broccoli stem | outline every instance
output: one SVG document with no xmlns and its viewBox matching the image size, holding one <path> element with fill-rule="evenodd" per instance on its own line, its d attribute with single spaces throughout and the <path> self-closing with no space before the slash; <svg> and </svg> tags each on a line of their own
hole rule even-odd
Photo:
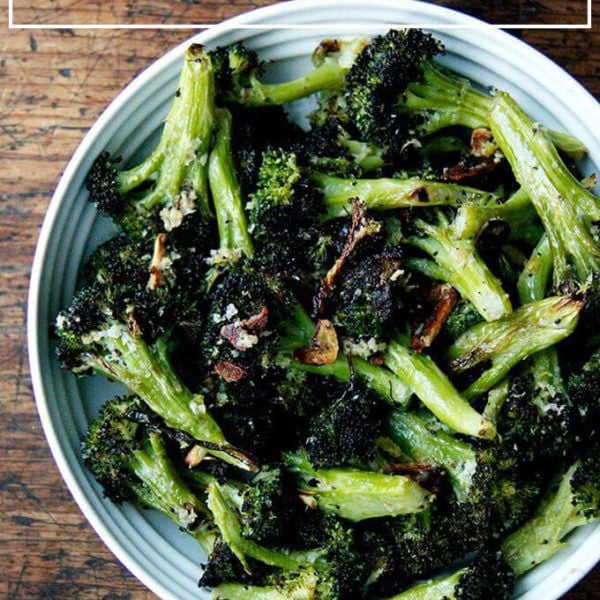
<svg viewBox="0 0 600 600">
<path fill-rule="evenodd" d="M 331 469 L 314 469 L 304 454 L 285 453 L 284 460 L 289 469 L 298 477 L 301 496 L 308 505 L 315 503 L 321 511 L 356 522 L 372 518 L 389 517 L 420 512 L 426 509 L 433 496 L 409 477 L 340 467 Z"/>
<path fill-rule="evenodd" d="M 421 220 L 416 220 L 416 226 L 423 235 L 408 238 L 409 243 L 429 254 L 436 261 L 434 267 L 429 260 L 415 259 L 408 262 L 409 266 L 427 275 L 447 282 L 458 291 L 461 295 L 472 303 L 483 318 L 487 321 L 498 319 L 510 313 L 512 308 L 508 295 L 504 290 L 500 281 L 495 277 L 479 255 L 472 240 L 464 239 L 455 239 L 450 235 L 446 220 L 440 216 L 442 226 L 436 226 Z"/>
<path fill-rule="evenodd" d="M 580 511 L 573 494 L 571 481 L 580 463 L 575 463 L 567 471 L 561 479 L 557 489 L 551 489 L 541 503 L 533 518 L 507 537 L 502 544 L 502 551 L 505 560 L 513 570 L 517 576 L 522 575 L 538 564 L 548 559 L 562 548 L 569 545 L 562 541 L 573 529 L 588 522 L 584 511 Z"/>
<path fill-rule="evenodd" d="M 429 410 L 442 422 L 455 431 L 477 437 L 492 439 L 496 432 L 494 424 L 475 411 L 454 387 L 448 378 L 439 368 L 431 358 L 424 354 L 418 354 L 406 347 L 408 341 L 402 336 L 397 340 L 389 343 L 384 360 L 387 367 L 406 383 Z"/>
<path fill-rule="evenodd" d="M 424 63 L 421 82 L 409 84 L 400 109 L 404 108 L 410 111 L 423 114 L 423 122 L 416 127 L 416 132 L 420 135 L 430 135 L 444 128 L 458 125 L 472 129 L 490 127 L 490 109 L 494 98 L 474 88 L 469 80 L 462 77 L 432 61 Z M 581 159 L 587 151 L 584 145 L 575 137 L 567 133 L 545 130 L 552 143 L 571 159 L 576 161 Z"/>
<path fill-rule="evenodd" d="M 196 196 L 198 209 L 205 215 L 210 215 L 206 162 L 212 140 L 215 107 L 214 102 L 214 75 L 211 62 L 201 45 L 193 44 L 186 50 L 177 93 L 165 122 L 161 138 L 156 148 L 146 160 L 129 170 L 118 173 L 116 177 L 117 190 L 119 194 L 124 194 L 135 189 L 148 180 L 154 172 L 159 174 L 151 193 L 140 196 L 139 205 L 145 209 L 161 204 L 173 207 L 182 189 L 191 188 Z"/>
<path fill-rule="evenodd" d="M 349 362 L 345 356 L 340 356 L 332 363 L 319 366 L 301 363 L 293 358 L 293 353 L 297 348 L 306 347 L 311 343 L 315 330 L 315 325 L 310 317 L 300 305 L 296 305 L 292 313 L 292 317 L 286 325 L 286 333 L 280 344 L 280 362 L 287 367 L 324 376 L 331 376 L 341 381 L 347 382 L 351 380 L 353 372 L 366 381 L 369 386 L 386 401 L 395 405 L 406 406 L 412 394 L 410 388 L 400 379 L 386 368 L 375 365 L 360 357 L 352 356 Z"/>
<path fill-rule="evenodd" d="M 510 197 L 506 202 L 482 205 L 470 202 L 460 206 L 451 225 L 451 230 L 454 237 L 461 239 L 473 238 L 480 231 L 484 224 L 492 219 L 501 219 L 511 226 L 511 238 L 534 243 L 539 239 L 539 229 L 533 226 L 537 220 L 537 214 L 526 191 L 521 188 Z"/>
<path fill-rule="evenodd" d="M 452 486 L 459 501 L 464 502 L 468 499 L 473 475 L 477 467 L 477 460 L 476 453 L 470 445 L 449 435 L 438 428 L 434 429 L 428 422 L 413 412 L 406 412 L 399 410 L 395 410 L 390 415 L 389 422 L 392 438 L 406 454 L 416 461 L 443 466 L 448 473 Z"/>
<path fill-rule="evenodd" d="M 420 583 L 388 599 L 389 600 L 451 600 L 455 599 L 455 590 L 462 576 L 468 570 L 464 568 L 453 573 Z"/>
<path fill-rule="evenodd" d="M 535 353 L 552 346 L 569 336 L 575 328 L 582 305 L 581 301 L 570 296 L 557 296 L 530 303 L 516 310 L 507 316 L 494 322 L 477 324 L 460 337 L 447 351 L 446 356 L 449 370 L 457 375 L 479 364 L 490 362 L 491 366 L 468 387 L 462 394 L 468 401 L 477 398 L 502 380 L 516 364 Z"/>
<path fill-rule="evenodd" d="M 349 69 L 343 67 L 334 60 L 325 60 L 322 64 L 297 79 L 285 82 L 268 84 L 260 82 L 256 77 L 252 77 L 249 86 L 241 89 L 238 96 L 235 100 L 247 106 L 271 106 L 285 104 L 311 95 L 316 92 L 331 90 L 335 91 L 343 89 L 345 82 L 345 75 Z"/>
<path fill-rule="evenodd" d="M 596 197 L 583 187 L 565 166 L 545 130 L 532 121 L 507 93 L 498 92 L 492 102 L 490 113 L 490 124 L 494 137 L 510 164 L 517 180 L 528 194 L 544 226 L 552 252 L 554 265 L 553 282 L 556 289 L 571 288 L 573 284 L 585 282 L 589 275 L 600 268 L 600 248 L 590 232 L 590 222 L 600 219 L 600 205 Z"/>
<path fill-rule="evenodd" d="M 547 236 L 545 234 L 534 249 L 519 278 L 517 287 L 521 304 L 538 301 L 544 298 L 552 275 L 552 254 Z M 551 347 L 536 353 L 532 356 L 529 370 L 534 379 L 536 387 L 542 392 L 535 395 L 533 401 L 542 412 L 548 408 L 547 403 L 555 404 L 557 395 L 566 398 L 566 389 L 561 375 L 559 358 L 556 348 Z"/>
<path fill-rule="evenodd" d="M 409 84 L 405 94 L 404 104 L 411 112 L 424 111 L 429 113 L 425 121 L 417 127 L 417 133 L 421 135 L 428 135 L 450 126 L 460 125 L 473 129 L 487 126 L 488 120 L 489 96 L 475 89 L 467 79 L 461 77 L 433 62 L 424 62 L 421 82 Z"/>
<path fill-rule="evenodd" d="M 198 516 L 209 516 L 210 512 L 205 504 L 184 484 L 168 456 L 159 432 L 150 432 L 143 450 L 134 450 L 131 456 L 130 465 L 133 472 L 147 487 L 137 486 L 136 494 L 140 501 L 147 506 L 157 509 L 166 514 L 181 527 L 188 530 Z"/>
<path fill-rule="evenodd" d="M 426 180 L 416 177 L 405 179 L 382 178 L 376 179 L 346 179 L 315 172 L 311 176 L 312 181 L 322 191 L 326 212 L 321 218 L 325 220 L 346 216 L 348 212 L 348 199 L 359 198 L 369 210 L 392 210 L 400 208 L 419 207 L 425 208 L 440 205 L 457 206 L 466 202 L 484 205 L 497 202 L 497 197 L 492 193 L 454 184 Z"/>
<path fill-rule="evenodd" d="M 529 259 L 525 265 L 519 277 L 517 284 L 517 288 L 520 300 L 523 305 L 543 299 L 545 296 L 552 273 L 552 253 L 549 242 L 548 237 L 544 234 L 534 249 Z"/>
<path fill-rule="evenodd" d="M 184 431 L 194 437 L 200 444 L 205 443 L 209 444 L 208 453 L 240 468 L 249 469 L 249 461 L 238 451 L 228 446 L 220 427 L 206 410 L 203 395 L 191 393 L 173 370 L 167 355 L 167 342 L 163 339 L 157 340 L 153 347 L 149 347 L 141 337 L 132 333 L 125 324 L 115 324 L 102 335 L 106 352 L 119 357 L 118 360 L 107 361 L 102 356 L 89 353 L 87 357 L 87 364 L 97 372 L 122 383 L 131 391 L 143 399 L 150 409 L 161 417 L 167 426 Z"/>
<path fill-rule="evenodd" d="M 207 505 L 213 517 L 214 522 L 225 541 L 248 573 L 251 571 L 246 557 L 252 558 L 265 564 L 287 570 L 295 570 L 314 563 L 318 556 L 318 552 L 309 550 L 303 551 L 290 551 L 279 549 L 268 548 L 242 536 L 240 522 L 235 511 L 227 502 L 217 482 L 209 484 L 207 492 Z"/>
<path fill-rule="evenodd" d="M 219 109 L 217 123 L 217 130 L 215 142 L 208 161 L 208 177 L 217 219 L 221 252 L 234 251 L 251 258 L 253 252 L 252 240 L 248 231 L 245 212 L 243 207 L 242 194 L 233 162 L 231 145 L 232 131 L 232 115 L 227 109 Z"/>
</svg>

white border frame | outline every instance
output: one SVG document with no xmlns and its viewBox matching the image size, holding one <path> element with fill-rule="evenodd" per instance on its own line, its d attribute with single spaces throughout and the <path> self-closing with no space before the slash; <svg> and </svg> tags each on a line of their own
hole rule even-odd
<svg viewBox="0 0 600 600">
<path fill-rule="evenodd" d="M 210 29 L 220 24 L 217 23 L 177 24 L 119 24 L 107 23 L 85 24 L 53 23 L 29 23 L 24 24 L 14 23 L 13 16 L 13 0 L 8 0 L 8 29 L 15 29 L 47 30 L 56 29 L 114 29 L 133 30 L 137 29 L 156 30 L 189 30 Z M 521 29 L 556 30 L 577 29 L 588 30 L 592 29 L 592 0 L 587 0 L 586 22 L 581 24 L 495 24 L 483 22 L 475 24 L 432 24 L 428 23 L 416 24 L 390 23 L 389 27 L 405 27 L 425 29 L 431 29 L 435 27 L 440 30 L 465 29 Z M 343 24 L 324 23 L 304 25 L 300 24 L 282 24 L 252 24 L 227 26 L 224 28 L 237 29 L 312 29 L 325 26 L 332 31 L 343 30 L 347 26 Z M 372 28 L 367 24 L 366 30 Z"/>
</svg>

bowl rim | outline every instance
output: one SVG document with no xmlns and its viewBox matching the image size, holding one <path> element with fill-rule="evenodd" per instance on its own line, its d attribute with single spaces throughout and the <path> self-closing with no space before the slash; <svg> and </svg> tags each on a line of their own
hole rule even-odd
<svg viewBox="0 0 600 600">
<path fill-rule="evenodd" d="M 290 0 L 250 11 L 228 19 L 188 38 L 154 61 L 131 80 L 104 109 L 87 132 L 68 162 L 51 198 L 39 233 L 31 269 L 26 318 L 28 355 L 34 398 L 42 428 L 55 463 L 71 495 L 88 522 L 116 558 L 142 583 L 162 598 L 171 598 L 172 594 L 122 547 L 89 501 L 66 456 L 53 424 L 44 390 L 44 378 L 39 348 L 40 330 L 48 324 L 38 322 L 41 285 L 49 242 L 62 203 L 83 159 L 98 136 L 120 110 L 143 86 L 160 72 L 182 58 L 185 48 L 192 42 L 209 44 L 229 30 L 262 28 L 274 30 L 287 28 L 283 22 L 269 22 L 275 19 L 310 10 L 338 7 L 364 7 L 364 0 Z M 459 29 L 485 28 L 487 40 L 502 43 L 510 37 L 512 47 L 523 58 L 534 63 L 558 84 L 575 91 L 582 110 L 596 112 L 600 117 L 600 105 L 588 90 L 577 80 L 549 58 L 528 44 L 500 29 L 492 28 L 486 22 L 453 9 L 417 0 L 376 0 L 375 6 L 399 11 L 404 8 L 418 10 L 423 14 L 434 18 L 427 29 L 444 31 L 444 24 L 436 24 L 435 19 L 443 19 Z M 590 552 L 579 558 L 577 570 L 571 569 L 561 581 L 563 585 L 562 593 L 570 589 L 596 565 L 600 557 Z M 409 23 L 381 23 L 366 24 L 366 32 L 374 28 L 380 30 L 389 27 L 415 27 Z M 322 30 L 333 24 L 325 22 L 313 22 L 301 28 Z M 345 28 L 358 28 L 355 22 L 341 22 L 333 29 L 336 33 Z M 591 534 L 600 541 L 600 524 Z M 586 539 L 582 546 L 593 546 Z"/>
</svg>

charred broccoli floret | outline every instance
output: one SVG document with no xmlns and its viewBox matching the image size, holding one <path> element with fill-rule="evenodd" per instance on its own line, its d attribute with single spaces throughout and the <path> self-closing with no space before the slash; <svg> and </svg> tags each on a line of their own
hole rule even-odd
<svg viewBox="0 0 600 600">
<path fill-rule="evenodd" d="M 152 236 L 159 232 L 176 230 L 189 220 L 189 229 L 195 233 L 198 242 L 209 237 L 210 213 L 206 161 L 211 146 L 214 124 L 214 79 L 212 63 L 202 46 L 193 43 L 186 51 L 180 80 L 172 108 L 167 116 L 160 140 L 150 155 L 134 167 L 124 170 L 117 170 L 118 160 L 105 151 L 97 158 L 87 176 L 86 183 L 91 199 L 102 213 L 113 218 L 119 227 L 129 235 L 145 237 Z"/>
<path fill-rule="evenodd" d="M 484 538 L 495 538 L 523 522 L 531 513 L 540 493 L 540 479 L 530 472 L 529 465 L 522 465 L 522 458 L 512 445 L 499 442 L 476 446 L 458 439 L 447 433 L 432 419 L 427 419 L 415 413 L 404 413 L 395 409 L 390 418 L 390 428 L 393 439 L 409 457 L 419 462 L 441 466 L 447 471 L 457 500 L 466 510 Z"/>
<path fill-rule="evenodd" d="M 507 537 L 502 544 L 502 551 L 505 559 L 517 576 L 521 575 L 553 555 L 566 545 L 565 538 L 574 528 L 599 519 L 600 489 L 598 444 L 596 440 L 581 459 L 572 464 L 547 491 L 532 519 Z"/>
<path fill-rule="evenodd" d="M 387 338 L 387 333 L 401 312 L 404 287 L 402 251 L 399 246 L 390 244 L 369 252 L 362 251 L 357 255 L 351 256 L 338 278 L 334 289 L 327 303 L 326 313 L 332 315 L 332 319 L 341 334 L 354 340 L 367 340 L 373 338 L 380 342 Z"/>
<path fill-rule="evenodd" d="M 349 118 L 358 131 L 362 140 L 399 151 L 398 144 L 404 142 L 398 134 L 403 127 L 403 119 L 396 109 L 398 96 L 410 82 L 418 77 L 422 63 L 429 61 L 444 49 L 439 41 L 418 29 L 391 30 L 384 35 L 374 37 L 359 56 L 346 77 L 346 87 L 344 95 Z"/>
<path fill-rule="evenodd" d="M 218 425 L 206 410 L 203 395 L 191 393 L 174 370 L 168 352 L 168 333 L 163 325 L 156 327 L 160 334 L 156 337 L 149 337 L 148 332 L 143 331 L 137 319 L 135 299 L 120 306 L 112 302 L 113 294 L 112 286 L 96 284 L 85 287 L 78 292 L 69 308 L 59 313 L 56 320 L 57 350 L 59 360 L 76 374 L 98 373 L 121 383 L 144 400 L 151 410 L 161 416 L 168 426 L 185 431 L 201 443 L 205 443 L 213 455 L 247 468 L 249 463 L 242 453 L 228 446 Z M 157 323 L 160 318 L 152 311 Z"/>
<path fill-rule="evenodd" d="M 272 269 L 284 277 L 302 278 L 316 268 L 314 250 L 320 235 L 318 220 L 323 208 L 318 193 L 308 180 L 297 155 L 293 152 L 278 150 L 270 150 L 264 153 L 259 173 L 256 192 L 250 195 L 247 207 L 249 218 L 249 228 L 256 243 L 257 253 Z"/>
<path fill-rule="evenodd" d="M 484 600 L 490 597 L 500 600 L 508 600 L 512 595 L 514 584 L 514 574 L 502 557 L 501 551 L 483 550 L 474 557 L 467 567 L 462 568 L 450 574 L 416 585 L 405 591 L 392 597 L 388 600 L 426 600 L 430 598 L 443 598 L 449 600 Z"/>
<path fill-rule="evenodd" d="M 153 423 L 156 419 L 148 410 L 141 399 L 134 397 L 117 397 L 105 403 L 98 416 L 89 426 L 82 446 L 82 453 L 85 464 L 103 487 L 106 496 L 115 502 L 134 501 L 146 507 L 157 509 L 176 522 L 178 526 L 192 533 L 209 514 L 206 504 L 190 490 L 178 473 L 175 465 L 168 455 L 160 426 Z"/>
<path fill-rule="evenodd" d="M 324 468 L 342 465 L 355 465 L 366 464 L 375 458 L 376 450 L 375 440 L 380 434 L 383 424 L 382 405 L 368 388 L 353 386 L 345 390 L 340 396 L 322 405 L 321 409 L 309 420 L 305 444 L 308 459 L 315 468 Z"/>
</svg>

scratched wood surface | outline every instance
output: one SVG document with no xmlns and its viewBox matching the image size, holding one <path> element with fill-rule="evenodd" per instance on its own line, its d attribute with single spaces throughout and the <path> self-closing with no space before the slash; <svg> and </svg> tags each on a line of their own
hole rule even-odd
<svg viewBox="0 0 600 600">
<path fill-rule="evenodd" d="M 83 518 L 66 489 L 49 454 L 34 408 L 26 355 L 25 312 L 30 266 L 38 232 L 53 190 L 69 158 L 98 114 L 135 74 L 191 33 L 182 31 L 7 30 L 7 8 L 0 9 L 0 349 L 0 598 L 59 600 L 148 600 L 155 597 L 121 567 Z M 152 3 L 128 2 L 94 3 L 95 9 L 85 9 L 86 3 L 63 0 L 15 0 L 16 23 L 58 21 L 46 8 L 61 7 L 61 19 L 76 23 L 127 20 L 131 22 L 206 22 L 218 20 L 270 2 L 242 0 L 204 2 L 156 0 Z M 560 63 L 600 98 L 600 33 L 596 31 L 525 31 L 523 37 Z M 582 22 L 582 1 L 572 0 L 552 2 L 449 1 L 440 3 L 464 9 L 499 22 Z M 569 600 L 600 599 L 600 570 L 596 570 L 564 598 Z"/>
</svg>

